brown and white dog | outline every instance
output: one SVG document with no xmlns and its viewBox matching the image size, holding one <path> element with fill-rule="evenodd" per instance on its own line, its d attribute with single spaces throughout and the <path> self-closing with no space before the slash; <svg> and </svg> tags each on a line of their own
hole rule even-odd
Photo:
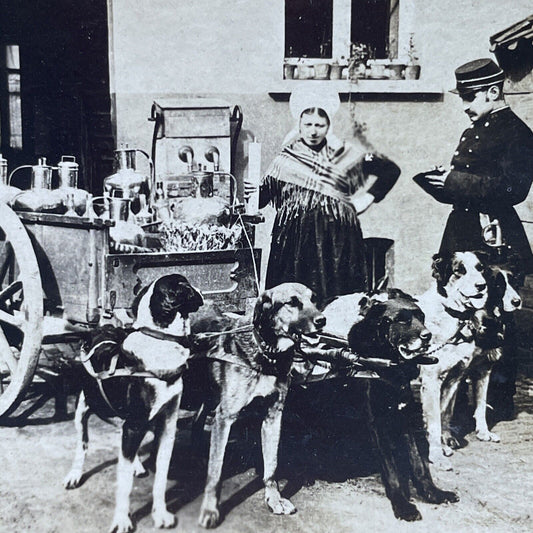
<svg viewBox="0 0 533 533">
<path fill-rule="evenodd" d="M 498 296 L 486 266 L 484 254 L 469 252 L 456 252 L 448 256 L 436 255 L 433 259 L 433 275 L 437 285 L 418 298 L 420 307 L 425 313 L 427 326 L 433 333 L 438 350 L 435 354 L 439 361 L 436 365 L 421 368 L 420 374 L 422 407 L 428 433 L 430 461 L 443 467 L 451 468 L 450 463 L 442 456 L 450 456 L 460 444 L 452 431 L 451 424 L 458 389 L 472 368 L 477 367 L 475 391 L 475 421 L 477 438 L 486 441 L 499 441 L 499 437 L 488 429 L 486 418 L 486 398 L 491 364 L 501 356 L 501 344 L 503 340 L 503 331 L 499 316 L 504 299 L 508 306 L 517 307 L 511 302 L 516 298 L 508 290 L 506 283 L 502 293 Z M 497 280 L 502 281 L 500 274 L 495 273 Z"/>
<path fill-rule="evenodd" d="M 291 502 L 281 496 L 275 478 L 283 409 L 290 382 L 290 372 L 295 351 L 304 337 L 307 343 L 325 325 L 325 318 L 315 306 L 312 291 L 303 285 L 295 283 L 285 283 L 264 292 L 257 300 L 253 315 L 253 328 L 245 329 L 251 323 L 249 318 L 236 319 L 222 315 L 215 307 L 206 307 L 194 316 L 191 326 L 196 339 L 201 339 L 203 333 L 209 344 L 207 348 L 208 371 L 211 381 L 209 389 L 213 393 L 204 412 L 214 411 L 214 419 L 211 430 L 209 459 L 207 480 L 198 523 L 205 528 L 215 528 L 221 520 L 219 508 L 222 469 L 225 451 L 232 425 L 244 408 L 257 398 L 262 400 L 262 421 L 261 434 L 264 468 L 265 502 L 274 514 L 290 514 L 296 511 Z M 194 362 L 189 373 L 195 373 Z M 224 333 L 214 337 L 213 332 Z"/>
<path fill-rule="evenodd" d="M 134 527 L 129 516 L 129 500 L 134 475 L 145 471 L 136 454 L 148 430 L 153 428 L 158 444 L 154 484 L 152 516 L 156 527 L 173 527 L 176 523 L 176 517 L 167 510 L 165 499 L 168 470 L 175 438 L 179 404 L 183 388 L 182 374 L 190 354 L 188 339 L 190 333 L 189 314 L 195 312 L 203 303 L 202 297 L 182 275 L 171 274 L 159 278 L 140 294 L 136 305 L 137 315 L 132 332 L 110 326 L 102 327 L 84 348 L 81 355 L 86 371 L 83 378 L 83 390 L 78 400 L 75 416 L 77 435 L 77 448 L 72 466 L 64 481 L 65 489 L 77 488 L 82 482 L 83 466 L 88 443 L 88 419 L 93 412 L 105 420 L 118 416 L 123 420 L 120 450 L 117 469 L 116 506 L 110 532 L 121 533 L 133 531 Z"/>
</svg>

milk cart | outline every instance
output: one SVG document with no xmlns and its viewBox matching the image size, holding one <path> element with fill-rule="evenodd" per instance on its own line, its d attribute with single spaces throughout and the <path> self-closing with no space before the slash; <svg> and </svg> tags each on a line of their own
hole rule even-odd
<svg viewBox="0 0 533 533">
<path fill-rule="evenodd" d="M 129 308 L 139 290 L 161 276 L 173 272 L 180 272 L 210 300 L 224 300 L 224 305 L 239 310 L 247 298 L 255 297 L 257 293 L 254 270 L 260 263 L 261 251 L 245 245 L 241 248 L 196 252 L 169 253 L 163 252 L 141 253 L 117 253 L 110 248 L 109 229 L 115 222 L 105 219 L 30 212 L 16 212 L 0 202 L 0 416 L 5 416 L 16 408 L 34 377 L 44 353 L 57 353 L 63 344 L 76 343 L 99 324 L 128 319 Z"/>
</svg>

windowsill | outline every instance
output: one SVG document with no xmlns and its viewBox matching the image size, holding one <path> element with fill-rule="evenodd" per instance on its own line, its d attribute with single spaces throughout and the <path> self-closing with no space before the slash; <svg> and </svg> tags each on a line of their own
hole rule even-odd
<svg viewBox="0 0 533 533">
<path fill-rule="evenodd" d="M 443 88 L 428 80 L 421 79 L 417 80 L 412 80 L 368 79 L 360 79 L 357 83 L 346 80 L 317 80 L 313 79 L 305 80 L 291 80 L 289 79 L 277 81 L 268 93 L 273 99 L 283 99 L 284 95 L 290 95 L 295 88 L 303 85 L 312 87 L 314 85 L 318 87 L 323 86 L 334 87 L 341 94 L 352 94 L 356 93 L 371 94 L 394 94 L 403 95 L 414 94 L 441 95 L 445 92 Z"/>
</svg>

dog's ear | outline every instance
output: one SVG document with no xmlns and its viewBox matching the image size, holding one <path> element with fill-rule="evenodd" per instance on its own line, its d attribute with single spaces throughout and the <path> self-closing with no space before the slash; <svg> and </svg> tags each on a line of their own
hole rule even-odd
<svg viewBox="0 0 533 533">
<path fill-rule="evenodd" d="M 271 291 L 267 290 L 262 293 L 262 295 L 257 300 L 254 308 L 253 321 L 254 327 L 262 339 L 272 346 L 276 340 L 273 325 L 274 303 L 272 297 Z"/>
<path fill-rule="evenodd" d="M 180 307 L 180 311 L 185 312 L 186 314 L 195 312 L 204 304 L 204 300 L 202 295 L 200 292 L 187 282 L 180 282 L 179 286 L 183 292 L 183 303 Z"/>
<path fill-rule="evenodd" d="M 417 302 L 416 298 L 405 292 L 400 289 L 394 288 L 388 290 L 388 292 L 390 299 L 403 299 L 410 302 L 415 303 Z"/>
<path fill-rule="evenodd" d="M 256 302 L 254 309 L 253 319 L 253 323 L 254 327 L 259 328 L 264 324 L 265 320 L 271 318 L 273 305 L 272 299 L 270 291 L 264 291 L 261 295 Z"/>
<path fill-rule="evenodd" d="M 437 283 L 437 289 L 440 295 L 446 296 L 446 292 L 444 288 L 448 281 L 451 275 L 451 265 L 452 255 L 448 253 L 439 253 L 432 256 L 432 276 L 436 279 Z"/>
<path fill-rule="evenodd" d="M 148 290 L 150 286 L 151 285 L 146 285 L 148 286 L 143 287 L 135 297 L 132 304 L 132 311 L 133 317 L 137 318 L 138 314 L 138 310 L 139 304 L 141 300 Z"/>
<path fill-rule="evenodd" d="M 482 265 L 485 267 L 492 263 L 490 253 L 487 252 L 482 250 L 476 250 L 472 253 L 474 253 Z"/>
<path fill-rule="evenodd" d="M 362 320 L 353 325 L 348 334 L 348 344 L 351 350 L 364 357 L 373 356 L 376 349 L 383 345 L 382 328 L 386 326 L 390 323 L 389 319 L 385 315 L 387 303 L 371 299 Z"/>
</svg>

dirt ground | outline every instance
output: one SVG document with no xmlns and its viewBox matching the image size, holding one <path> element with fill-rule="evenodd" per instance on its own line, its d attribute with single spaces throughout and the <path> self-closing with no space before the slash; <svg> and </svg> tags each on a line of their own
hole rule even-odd
<svg viewBox="0 0 533 533">
<path fill-rule="evenodd" d="M 441 506 L 418 503 L 423 518 L 422 522 L 406 523 L 395 519 L 377 473 L 375 458 L 364 437 L 350 430 L 332 432 L 327 428 L 303 448 L 297 434 L 286 436 L 280 459 L 279 476 L 285 493 L 297 507 L 298 512 L 291 516 L 273 516 L 263 503 L 261 485 L 255 469 L 258 447 L 252 430 L 237 429 L 228 449 L 222 494 L 224 521 L 216 531 L 220 533 L 278 533 L 429 532 L 531 532 L 531 500 L 533 493 L 533 379 L 521 376 L 518 385 L 516 419 L 498 423 L 494 429 L 501 437 L 502 443 L 481 443 L 469 434 L 467 446 L 457 452 L 453 458 L 454 470 L 434 474 L 440 487 L 456 490 L 461 496 L 460 503 Z M 69 398 L 67 421 L 53 420 L 53 400 L 47 400 L 47 391 L 36 386 L 33 397 L 25 402 L 6 426 L 0 427 L 0 533 L 33 532 L 40 533 L 65 532 L 88 533 L 107 531 L 112 517 L 118 429 L 92 417 L 90 423 L 90 446 L 83 485 L 76 490 L 66 491 L 61 482 L 69 468 L 74 451 L 73 397 Z M 197 524 L 206 467 L 206 451 L 197 447 L 191 448 L 187 427 L 180 431 L 171 467 L 167 496 L 170 510 L 178 514 L 178 533 L 193 533 L 204 531 Z M 138 532 L 154 531 L 150 514 L 153 472 L 146 477 L 135 480 L 131 503 L 132 514 Z M 148 441 L 142 450 L 144 459 L 150 446 Z"/>
</svg>

